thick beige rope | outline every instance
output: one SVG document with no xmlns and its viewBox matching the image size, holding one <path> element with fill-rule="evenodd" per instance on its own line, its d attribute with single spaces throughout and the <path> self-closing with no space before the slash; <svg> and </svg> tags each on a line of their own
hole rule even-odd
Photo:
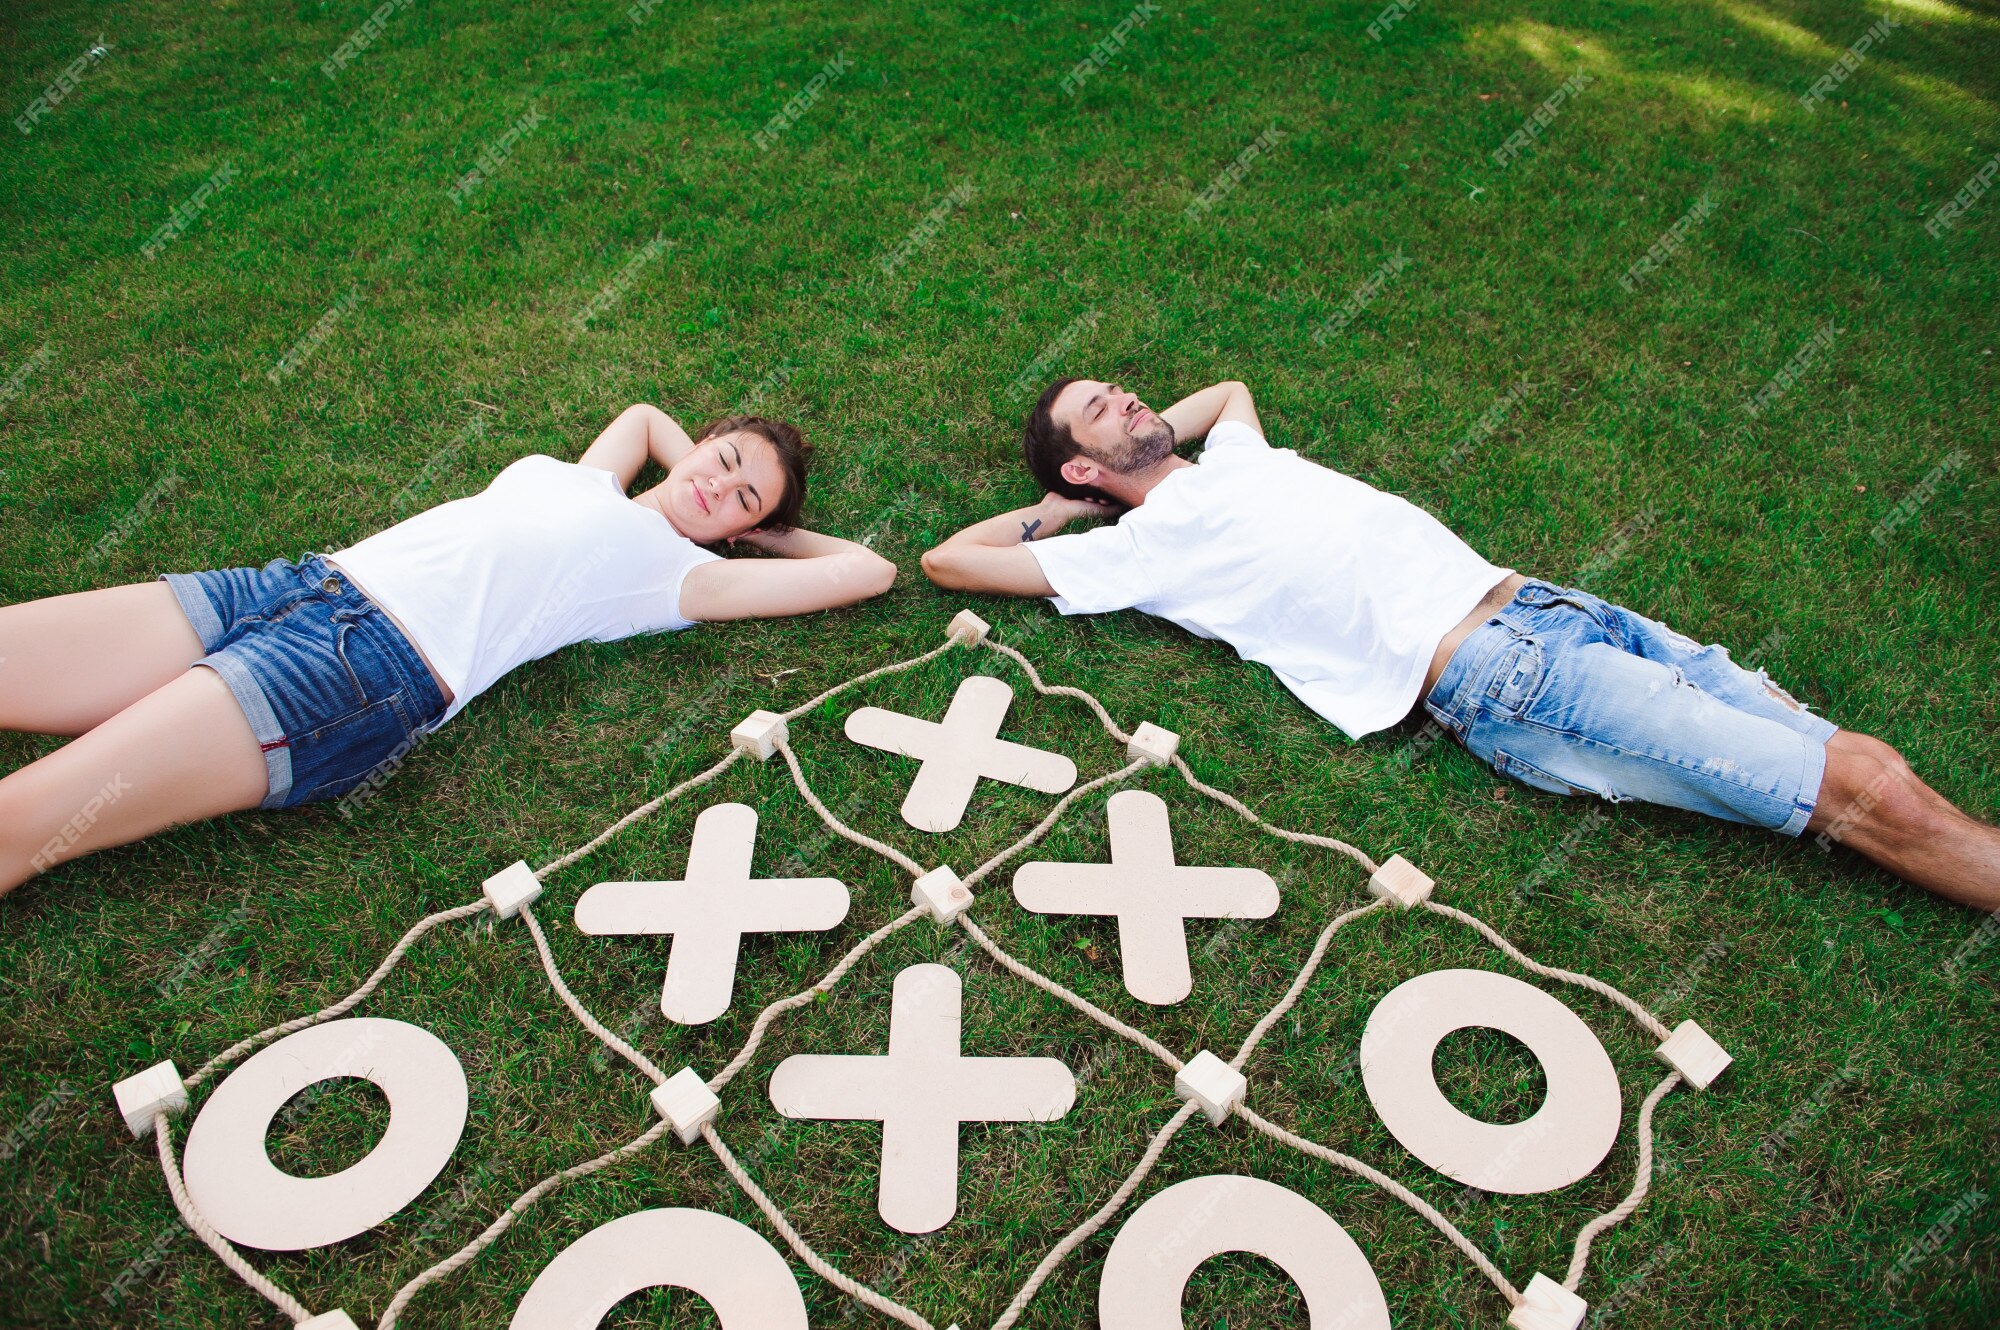
<svg viewBox="0 0 2000 1330">
<path fill-rule="evenodd" d="M 995 1324 L 992 1330 L 1010 1330 L 1044 1282 L 1067 1256 L 1101 1229 L 1130 1198 L 1153 1169 L 1167 1145 L 1199 1107 L 1191 1099 L 1156 1133 L 1139 1163 L 1109 1200 L 1084 1223 L 1058 1243 L 1044 1258 Z"/>
<path fill-rule="evenodd" d="M 159 1158 L 171 1196 L 184 1221 L 227 1267 L 297 1323 L 310 1319 L 314 1315 L 299 1302 L 279 1288 L 248 1262 L 200 1213 L 185 1190 L 173 1148 L 169 1116 L 163 1109 L 155 1109 L 154 1124 Z"/>
<path fill-rule="evenodd" d="M 1238 799 L 1199 780 L 1185 760 L 1176 753 L 1172 762 L 1191 788 L 1214 799 L 1270 834 L 1291 841 L 1318 846 L 1344 854 L 1358 863 L 1372 875 L 1380 867 L 1373 859 L 1352 845 L 1334 838 L 1293 831 L 1271 824 Z"/>
<path fill-rule="evenodd" d="M 1016 976 L 1056 997 L 1107 1029 L 1137 1044 L 1178 1072 L 1184 1065 L 1183 1061 L 1157 1042 L 1111 1015 L 1053 979 L 1049 979 L 1014 958 L 1001 948 L 966 914 L 960 914 L 958 922 L 993 959 Z"/>
<path fill-rule="evenodd" d="M 810 988 L 771 1003 L 757 1017 L 746 1045 L 723 1070 L 706 1083 L 710 1091 L 718 1094 L 754 1056 L 764 1037 L 768 1026 L 778 1015 L 809 1003 L 831 990 L 860 959 L 889 936 L 930 913 L 927 906 L 918 905 L 879 928 L 850 950 L 828 974 Z"/>
<path fill-rule="evenodd" d="M 744 750 L 732 746 L 728 754 L 711 767 L 673 787 L 665 793 L 631 811 L 583 846 L 554 860 L 535 871 L 536 878 L 544 881 L 553 874 L 587 856 L 626 827 L 648 816 L 686 792 L 707 784 L 719 776 L 743 756 Z"/>
<path fill-rule="evenodd" d="M 1653 1114 L 1658 1103 L 1682 1080 L 1679 1071 L 1673 1071 L 1660 1081 L 1642 1104 L 1636 1127 L 1639 1153 L 1633 1189 L 1620 1204 L 1590 1222 L 1578 1235 L 1564 1286 L 1574 1293 L 1579 1288 L 1593 1241 L 1599 1234 L 1621 1222 L 1636 1210 L 1648 1193 L 1652 1176 Z"/>
<path fill-rule="evenodd" d="M 581 1024 L 602 1042 L 623 1057 L 656 1085 L 663 1083 L 667 1078 L 657 1065 L 597 1020 L 574 995 L 561 976 L 547 941 L 530 905 L 523 905 L 518 912 L 530 933 L 549 981 L 559 997 Z"/>
<path fill-rule="evenodd" d="M 1047 696 L 1063 696 L 1082 701 L 1094 712 L 1106 730 L 1121 744 L 1129 743 L 1132 736 L 1118 726 L 1098 699 L 1086 691 L 1068 686 L 1052 686 L 1045 683 L 1029 659 L 1019 651 L 996 640 L 990 634 L 982 639 L 982 644 L 1014 661 L 1022 670 L 1038 693 Z"/>
<path fill-rule="evenodd" d="M 1526 955 L 1484 922 L 1469 914 L 1427 899 L 1422 905 L 1425 909 L 1468 925 L 1484 936 L 1489 942 L 1523 967 L 1537 974 L 1587 989 L 1610 999 L 1630 1012 L 1640 1024 L 1662 1042 L 1671 1037 L 1671 1030 L 1641 1004 L 1613 986 L 1586 975 L 1540 964 Z"/>
<path fill-rule="evenodd" d="M 1279 1020 L 1294 1006 L 1321 963 L 1335 933 L 1348 923 L 1386 906 L 1387 900 L 1377 899 L 1371 903 L 1348 911 L 1335 918 L 1322 932 L 1313 951 L 1282 999 L 1253 1029 L 1228 1065 L 1240 1072 L 1258 1045 Z"/>
<path fill-rule="evenodd" d="M 589 1175 L 653 1144 L 668 1130 L 670 1124 L 663 1119 L 633 1140 L 591 1160 L 561 1171 L 543 1180 L 524 1193 L 477 1237 L 455 1253 L 419 1274 L 394 1295 L 378 1325 L 378 1330 L 392 1330 L 401 1314 L 424 1287 L 451 1274 L 474 1259 L 511 1227 L 516 1218 L 549 1191 L 566 1182 Z"/>
<path fill-rule="evenodd" d="M 960 644 L 957 638 L 948 638 L 944 643 L 918 656 L 864 673 L 831 688 L 781 715 L 782 719 L 789 721 L 802 717 L 833 697 L 869 681 L 906 671 L 934 659 Z"/>
<path fill-rule="evenodd" d="M 818 1254 L 789 1222 L 781 1210 L 746 1172 L 717 1134 L 711 1122 L 701 1127 L 702 1135 L 725 1169 L 748 1197 L 755 1203 L 803 1262 L 823 1279 L 859 1302 L 915 1330 L 937 1330 L 934 1325 L 917 1313 L 887 1298 L 843 1273 Z"/>
<path fill-rule="evenodd" d="M 785 760 L 797 789 L 829 829 L 839 836 L 891 860 L 910 874 L 912 878 L 921 876 L 925 870 L 914 859 L 887 844 L 849 827 L 833 814 L 807 783 L 796 755 L 785 740 L 778 739 L 775 746 Z"/>
<path fill-rule="evenodd" d="M 1038 842 L 1077 799 L 1106 784 L 1127 779 L 1145 768 L 1149 761 L 1143 758 L 1135 760 L 1123 768 L 1104 774 L 1081 786 L 1074 788 L 1060 800 L 1037 826 L 1012 844 L 971 871 L 962 881 L 969 887 L 1022 851 Z"/>
<path fill-rule="evenodd" d="M 1519 1302 L 1521 1295 L 1490 1260 L 1447 1218 L 1412 1191 L 1364 1162 L 1301 1137 L 1266 1120 L 1246 1105 L 1239 1105 L 1234 1113 L 1255 1129 L 1286 1145 L 1323 1160 L 1373 1183 L 1416 1211 L 1449 1239 L 1500 1291 L 1512 1305 Z"/>
<path fill-rule="evenodd" d="M 270 1040 L 342 1015 L 363 1000 L 378 987 L 416 941 L 440 924 L 485 911 L 491 907 L 484 897 L 476 901 L 429 915 L 408 930 L 363 984 L 342 1000 L 313 1014 L 282 1023 L 241 1040 L 210 1059 L 185 1079 L 184 1084 L 190 1090 L 244 1053 Z"/>
</svg>

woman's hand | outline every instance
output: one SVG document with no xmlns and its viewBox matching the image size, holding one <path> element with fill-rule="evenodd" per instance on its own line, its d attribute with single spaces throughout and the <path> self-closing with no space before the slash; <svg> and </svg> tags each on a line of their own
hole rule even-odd
<svg viewBox="0 0 2000 1330">
<path fill-rule="evenodd" d="M 866 549 L 856 543 L 795 526 L 782 532 L 758 528 L 729 539 L 726 543 L 731 546 L 741 544 L 776 557 L 792 559 L 812 558 Z"/>
</svg>

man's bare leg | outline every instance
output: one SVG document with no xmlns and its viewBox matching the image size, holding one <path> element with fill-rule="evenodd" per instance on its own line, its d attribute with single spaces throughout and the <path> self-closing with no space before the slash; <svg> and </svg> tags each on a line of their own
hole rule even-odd
<svg viewBox="0 0 2000 1330">
<path fill-rule="evenodd" d="M 1900 754 L 1888 744 L 1867 735 L 1841 729 L 1828 740 L 1826 771 L 1817 806 L 1806 833 L 1850 847 L 1888 870 L 1947 899 L 1985 911 L 2000 910 L 2000 829 L 1968 816 L 1918 778 Z"/>
</svg>

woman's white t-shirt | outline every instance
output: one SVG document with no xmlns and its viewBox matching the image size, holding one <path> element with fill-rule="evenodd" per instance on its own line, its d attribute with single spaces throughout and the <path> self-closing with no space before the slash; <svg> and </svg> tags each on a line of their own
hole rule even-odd
<svg viewBox="0 0 2000 1330">
<path fill-rule="evenodd" d="M 630 499 L 610 471 L 535 455 L 508 465 L 483 492 L 427 510 L 329 557 L 363 592 L 393 615 L 455 694 L 446 721 L 515 667 L 578 641 L 605 641 L 692 626 L 680 609 L 681 586 L 692 568 L 720 558 L 679 533 L 663 515 Z"/>
<path fill-rule="evenodd" d="M 1176 469 L 1113 525 L 1030 543 L 1061 613 L 1086 614 L 1134 608 L 1171 620 L 1198 636 L 1226 641 L 1244 658 L 1266 664 L 1293 694 L 1354 739 L 1395 724 L 1411 711 L 1438 643 L 1510 570 L 1488 563 L 1434 517 L 1407 501 L 1269 444 L 1248 424 L 1228 421 L 1213 428 L 1197 465 Z"/>
</svg>

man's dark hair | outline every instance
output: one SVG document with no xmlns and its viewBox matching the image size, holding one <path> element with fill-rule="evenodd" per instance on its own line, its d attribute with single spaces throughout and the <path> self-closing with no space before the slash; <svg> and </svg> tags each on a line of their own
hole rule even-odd
<svg viewBox="0 0 2000 1330">
<path fill-rule="evenodd" d="M 1062 465 L 1082 452 L 1069 429 L 1053 421 L 1052 406 L 1064 389 L 1078 380 L 1064 377 L 1052 383 L 1042 394 L 1026 420 L 1023 433 L 1023 455 L 1028 468 L 1042 489 L 1070 498 L 1112 499 L 1097 487 L 1074 484 L 1061 474 Z"/>
<path fill-rule="evenodd" d="M 784 491 L 777 501 L 769 506 L 758 525 L 759 529 L 782 532 L 797 525 L 805 499 L 811 448 L 798 428 L 787 422 L 751 415 L 723 417 L 708 425 L 696 438 L 697 442 L 738 431 L 756 435 L 771 444 L 785 475 Z"/>
</svg>

